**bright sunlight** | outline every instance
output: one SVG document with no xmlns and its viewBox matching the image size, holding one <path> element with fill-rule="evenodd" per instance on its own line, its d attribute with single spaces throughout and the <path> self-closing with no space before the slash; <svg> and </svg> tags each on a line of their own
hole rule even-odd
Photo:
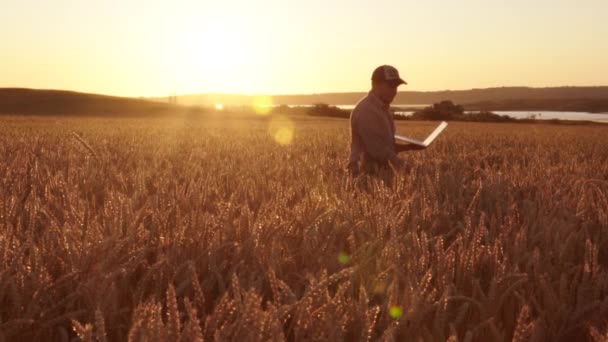
<svg viewBox="0 0 608 342">
<path fill-rule="evenodd" d="M 256 29 L 246 17 L 229 17 L 219 14 L 202 22 L 186 23 L 182 24 L 177 31 L 175 40 L 168 52 L 168 60 L 172 61 L 173 75 L 180 75 L 174 82 L 186 89 L 197 89 L 197 84 L 200 85 L 202 80 L 213 86 L 213 91 L 226 91 L 234 89 L 236 83 L 240 85 L 255 78 L 256 68 L 250 67 L 259 63 L 256 57 L 258 47 L 254 46 L 253 42 L 260 39 L 256 35 Z"/>
</svg>

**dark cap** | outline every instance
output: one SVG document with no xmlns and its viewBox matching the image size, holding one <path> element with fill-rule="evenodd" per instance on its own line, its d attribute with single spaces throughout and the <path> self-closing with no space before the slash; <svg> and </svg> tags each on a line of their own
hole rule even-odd
<svg viewBox="0 0 608 342">
<path fill-rule="evenodd" d="M 388 65 L 384 65 L 377 67 L 374 71 L 372 75 L 372 81 L 385 81 L 394 86 L 398 86 L 402 84 L 408 84 L 402 79 L 401 79 L 398 71 L 395 67 Z"/>
</svg>

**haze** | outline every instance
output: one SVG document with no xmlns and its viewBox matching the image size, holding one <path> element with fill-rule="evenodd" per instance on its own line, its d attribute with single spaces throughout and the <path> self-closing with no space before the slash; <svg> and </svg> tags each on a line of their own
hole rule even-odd
<svg viewBox="0 0 608 342">
<path fill-rule="evenodd" d="M 223 92 L 253 94 L 280 94 L 363 91 L 368 89 L 371 71 L 379 64 L 394 64 L 410 84 L 401 90 L 429 90 L 462 89 L 504 86 L 572 86 L 605 85 L 608 79 L 608 22 L 604 18 L 608 10 L 608 2 L 604 0 L 502 1 L 493 0 L 445 1 L 319 1 L 184 1 L 162 2 L 140 1 L 21 1 L 4 0 L 0 14 L 0 87 L 19 87 L 61 89 L 126 96 L 165 96 L 171 93 Z"/>
</svg>

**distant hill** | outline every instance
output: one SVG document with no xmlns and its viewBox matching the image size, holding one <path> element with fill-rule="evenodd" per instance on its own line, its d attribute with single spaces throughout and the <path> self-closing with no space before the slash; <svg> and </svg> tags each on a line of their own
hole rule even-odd
<svg viewBox="0 0 608 342">
<path fill-rule="evenodd" d="M 19 88 L 0 88 L 0 114 L 41 115 L 79 115 L 102 116 L 158 116 L 201 111 L 187 106 L 210 107 L 220 103 L 226 106 L 250 106 L 259 101 L 264 104 L 285 105 L 310 105 L 320 103 L 332 105 L 352 105 L 364 96 L 365 92 L 261 96 L 225 94 L 197 94 L 178 96 L 177 101 L 178 105 L 168 103 L 168 98 L 130 98 L 57 90 L 42 90 Z M 608 87 L 575 87 L 541 88 L 512 87 L 508 88 L 495 88 L 454 91 L 426 92 L 405 91 L 398 94 L 393 105 L 430 104 L 448 100 L 463 106 L 467 110 L 532 110 L 608 112 Z"/>
<path fill-rule="evenodd" d="M 430 104 L 446 100 L 450 100 L 461 105 L 473 104 L 480 105 L 485 104 L 489 105 L 494 102 L 501 103 L 506 100 L 552 100 L 556 101 L 571 100 L 584 101 L 588 99 L 597 99 L 608 100 L 608 86 L 600 87 L 564 87 L 542 88 L 516 87 L 506 87 L 450 91 L 452 90 L 427 92 L 413 91 L 400 91 L 393 103 L 399 105 Z M 275 105 L 310 105 L 318 103 L 323 103 L 331 105 L 351 105 L 357 103 L 367 92 L 350 92 L 348 93 L 334 93 L 291 95 L 274 95 L 268 96 L 268 100 Z M 261 96 L 214 93 L 207 94 L 194 94 L 178 96 L 177 100 L 179 104 L 186 105 L 212 106 L 218 103 L 230 106 L 248 106 Z M 168 98 L 150 98 L 153 100 L 166 102 Z"/>
<path fill-rule="evenodd" d="M 137 116 L 164 115 L 185 110 L 184 107 L 177 106 L 140 99 L 92 94 L 58 90 L 40 90 L 20 88 L 0 88 L 0 114 L 41 115 L 67 115 L 116 116 Z"/>
</svg>

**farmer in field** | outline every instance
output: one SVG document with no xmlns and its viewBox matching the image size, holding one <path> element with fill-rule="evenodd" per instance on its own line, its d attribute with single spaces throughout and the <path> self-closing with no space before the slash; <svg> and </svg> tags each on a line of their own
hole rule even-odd
<svg viewBox="0 0 608 342">
<path fill-rule="evenodd" d="M 356 176 L 362 171 L 369 174 L 389 173 L 391 164 L 395 169 L 403 166 L 403 160 L 398 157 L 397 152 L 421 149 L 421 147 L 412 144 L 402 145 L 396 144 L 394 139 L 395 129 L 393 115 L 390 111 L 390 105 L 397 93 L 397 88 L 402 84 L 407 84 L 400 76 L 396 68 L 388 65 L 383 65 L 376 68 L 372 75 L 372 88 L 366 96 L 357 103 L 350 116 L 351 148 L 348 170 L 352 176 Z"/>
</svg>

